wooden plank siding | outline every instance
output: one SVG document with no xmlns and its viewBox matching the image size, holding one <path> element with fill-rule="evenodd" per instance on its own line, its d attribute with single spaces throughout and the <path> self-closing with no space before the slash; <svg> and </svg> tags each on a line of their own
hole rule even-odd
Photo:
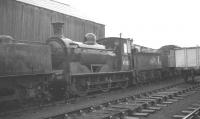
<svg viewBox="0 0 200 119">
<path fill-rule="evenodd" d="M 64 34 L 66 37 L 76 41 L 83 41 L 84 35 L 89 32 L 95 33 L 96 34 L 98 39 L 100 38 L 104 38 L 105 36 L 105 27 L 103 24 L 95 23 L 95 22 L 82 19 L 72 16 L 67 15 L 53 11 L 31 5 L 13 0 L 0 0 L 0 34 L 9 35 L 13 37 L 18 40 L 23 40 L 38 41 L 45 42 L 45 40 L 51 36 L 52 36 L 52 28 L 51 23 L 56 22 L 61 22 L 65 23 L 64 28 Z"/>
</svg>

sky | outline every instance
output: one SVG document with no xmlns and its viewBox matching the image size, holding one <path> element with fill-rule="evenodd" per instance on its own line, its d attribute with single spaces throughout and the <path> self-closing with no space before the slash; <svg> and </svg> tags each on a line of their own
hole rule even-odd
<svg viewBox="0 0 200 119">
<path fill-rule="evenodd" d="M 122 37 L 127 38 L 132 38 L 134 43 L 156 49 L 162 46 L 167 45 L 177 45 L 183 47 L 191 47 L 195 46 L 200 45 L 200 0 L 57 0 L 55 1 L 63 2 L 82 12 L 86 16 L 99 23 L 105 24 L 105 33 L 106 37 L 119 37 L 119 34 L 122 33 Z"/>
</svg>

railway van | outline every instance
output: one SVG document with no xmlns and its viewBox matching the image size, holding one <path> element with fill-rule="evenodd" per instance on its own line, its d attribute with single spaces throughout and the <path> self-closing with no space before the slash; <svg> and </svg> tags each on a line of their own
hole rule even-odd
<svg viewBox="0 0 200 119">
<path fill-rule="evenodd" d="M 183 48 L 176 48 L 172 50 L 170 50 L 169 61 L 169 67 L 175 67 L 175 68 L 180 70 L 184 73 L 182 73 L 184 78 L 186 82 L 190 81 L 194 81 L 195 77 L 196 76 L 200 75 L 200 48 L 198 47 L 187 47 Z"/>
</svg>

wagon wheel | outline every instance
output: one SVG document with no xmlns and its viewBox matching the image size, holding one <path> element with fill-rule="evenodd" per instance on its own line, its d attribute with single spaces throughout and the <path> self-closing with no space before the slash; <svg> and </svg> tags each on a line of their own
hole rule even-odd
<svg viewBox="0 0 200 119">
<path fill-rule="evenodd" d="M 194 76 L 193 75 L 189 76 L 191 75 L 187 76 L 184 78 L 185 82 L 188 82 L 186 83 L 190 82 L 194 82 Z"/>
<path fill-rule="evenodd" d="M 89 91 L 87 84 L 87 81 L 84 79 L 79 79 L 77 80 L 76 78 L 74 82 L 72 82 L 71 88 L 73 92 L 74 93 L 79 96 L 86 96 Z"/>
<path fill-rule="evenodd" d="M 101 91 L 106 92 L 108 92 L 109 91 L 111 87 L 111 82 L 110 84 L 111 78 L 110 77 L 106 77 L 103 81 L 106 83 L 99 85 Z"/>
<path fill-rule="evenodd" d="M 128 79 L 129 81 L 128 77 L 126 77 L 122 79 L 126 80 L 124 81 L 119 83 L 120 88 L 125 89 L 127 88 L 129 83 L 127 82 L 129 82 Z"/>
</svg>

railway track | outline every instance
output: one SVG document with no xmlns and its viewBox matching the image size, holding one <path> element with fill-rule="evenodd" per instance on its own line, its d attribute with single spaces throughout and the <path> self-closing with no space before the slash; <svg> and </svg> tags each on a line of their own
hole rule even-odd
<svg viewBox="0 0 200 119">
<path fill-rule="evenodd" d="M 177 115 L 173 115 L 173 118 L 176 119 L 200 119 L 200 102 L 193 104 L 189 107 L 186 109 L 181 111 L 181 114 Z"/>
<path fill-rule="evenodd" d="M 199 90 L 200 85 L 199 83 L 192 86 L 185 88 L 177 88 L 176 89 L 177 85 L 169 86 L 164 88 L 158 89 L 135 95 L 126 97 L 123 97 L 119 99 L 111 100 L 111 101 L 96 105 L 89 106 L 84 108 L 78 109 L 71 111 L 47 117 L 44 117 L 44 119 L 138 119 L 141 117 L 146 117 L 152 113 L 153 113 L 174 102 L 176 102 L 180 100 L 183 100 L 185 96 L 187 96 L 191 95 L 197 91 L 195 90 Z"/>
<path fill-rule="evenodd" d="M 54 102 L 52 102 L 45 104 L 33 104 L 31 103 L 27 105 L 23 105 L 23 106 L 16 109 L 7 110 L 5 109 L 7 108 L 1 107 L 6 110 L 4 110 L 1 113 L 0 111 L 0 116 L 9 115 L 9 114 L 18 113 L 24 112 L 28 110 L 40 110 L 41 108 L 45 108 L 52 107 L 56 105 L 61 105 L 71 103 L 75 103 L 80 100 L 83 100 L 83 98 L 91 98 L 96 97 L 107 94 L 107 95 L 111 94 L 112 96 L 112 93 L 121 93 L 121 92 L 123 93 L 124 91 L 118 90 L 112 90 L 114 91 L 98 93 L 91 94 L 85 97 L 73 97 L 67 100 L 63 100 Z M 160 85 L 160 87 L 168 87 L 172 84 L 170 80 L 165 82 L 164 83 L 160 82 L 154 82 L 144 85 L 138 86 L 140 87 L 136 86 L 134 87 L 136 88 L 131 88 L 125 89 L 125 91 L 126 93 L 126 90 L 133 90 L 141 88 L 145 89 L 146 87 L 151 86 L 149 87 L 154 87 L 154 88 L 150 88 L 150 90 L 160 88 L 155 85 Z M 181 82 L 177 80 L 178 81 L 173 83 L 176 85 L 183 82 Z M 156 86 L 158 88 L 155 88 Z M 163 85 L 164 84 L 166 85 Z"/>
</svg>

